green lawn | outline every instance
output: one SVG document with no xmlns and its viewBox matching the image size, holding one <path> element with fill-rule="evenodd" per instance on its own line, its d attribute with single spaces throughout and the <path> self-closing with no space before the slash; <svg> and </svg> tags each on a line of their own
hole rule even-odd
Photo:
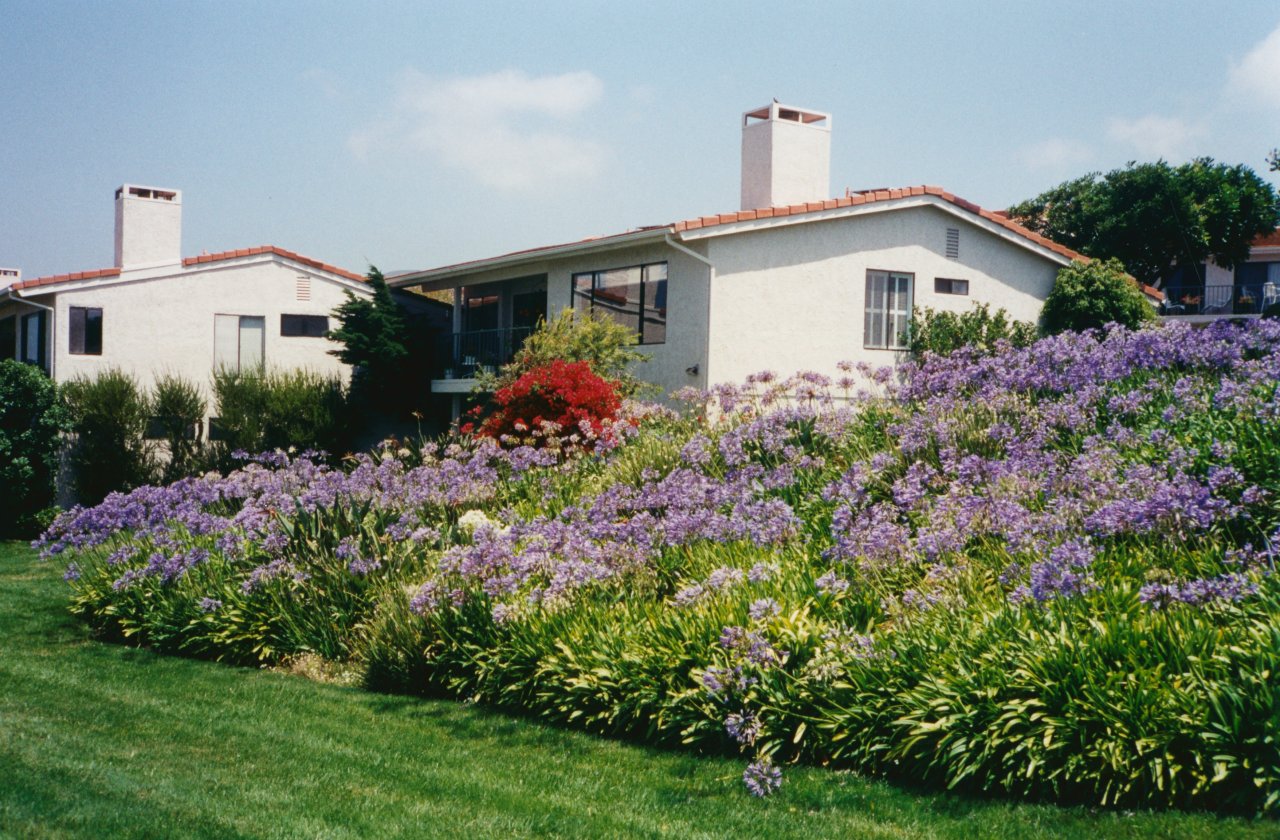
<svg viewBox="0 0 1280 840">
<path fill-rule="evenodd" d="M 765 801 L 749 798 L 739 780 L 745 761 L 682 755 L 578 735 L 453 703 L 378 695 L 278 674 L 168 657 L 89 640 L 87 631 L 67 614 L 61 568 L 39 563 L 27 547 L 0 543 L 0 837 L 520 837 L 524 836 L 659 837 L 1043 838 L 1260 838 L 1280 835 L 1277 823 L 1219 819 L 1207 815 L 1095 812 L 920 794 L 846 773 L 790 768 L 782 792 Z"/>
</svg>

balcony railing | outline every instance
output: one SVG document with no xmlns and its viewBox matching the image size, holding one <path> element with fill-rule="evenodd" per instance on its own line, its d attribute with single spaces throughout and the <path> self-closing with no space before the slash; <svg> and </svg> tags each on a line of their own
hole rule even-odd
<svg viewBox="0 0 1280 840">
<path fill-rule="evenodd" d="M 509 327 L 503 328 L 460 332 L 442 336 L 442 346 L 437 358 L 441 360 L 440 377 L 446 379 L 469 379 L 481 368 L 495 368 L 510 361 L 526 339 L 533 331 L 533 327 Z"/>
<path fill-rule="evenodd" d="M 1160 313 L 1169 316 L 1210 315 L 1258 315 L 1267 307 L 1280 301 L 1280 297 L 1274 284 L 1268 283 L 1261 287 L 1237 286 L 1230 284 L 1211 284 L 1169 287 L 1165 290 L 1166 298 Z"/>
</svg>

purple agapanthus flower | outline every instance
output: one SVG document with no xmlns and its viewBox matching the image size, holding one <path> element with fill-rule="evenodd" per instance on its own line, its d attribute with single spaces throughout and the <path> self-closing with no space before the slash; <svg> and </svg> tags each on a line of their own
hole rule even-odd
<svg viewBox="0 0 1280 840">
<path fill-rule="evenodd" d="M 749 792 L 753 795 L 759 797 L 765 797 L 775 792 L 782 786 L 782 772 L 768 760 L 764 759 L 749 764 L 743 774 L 743 781 Z"/>
</svg>

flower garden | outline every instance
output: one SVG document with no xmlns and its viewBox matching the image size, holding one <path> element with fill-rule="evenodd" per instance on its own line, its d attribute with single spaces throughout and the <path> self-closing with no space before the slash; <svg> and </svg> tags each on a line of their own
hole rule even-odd
<svg viewBox="0 0 1280 840">
<path fill-rule="evenodd" d="M 465 698 L 593 732 L 702 751 L 742 753 L 746 790 L 761 796 L 777 791 L 791 762 L 828 764 L 935 787 L 1075 803 L 1273 813 L 1280 809 L 1280 591 L 1272 574 L 1280 518 L 1280 321 L 1062 335 L 990 354 L 963 351 L 886 371 L 849 370 L 840 382 L 810 373 L 782 381 L 763 373 L 739 387 L 687 395 L 685 412 L 610 401 L 565 369 L 601 410 L 551 434 L 513 407 L 482 434 L 383 450 L 336 471 L 306 456 L 260 455 L 237 470 L 109 496 L 100 506 L 63 513 L 38 543 L 44 555 L 65 557 L 74 611 L 106 635 L 188 655 L 259 664 L 309 654 L 358 668 L 371 689 Z"/>
</svg>

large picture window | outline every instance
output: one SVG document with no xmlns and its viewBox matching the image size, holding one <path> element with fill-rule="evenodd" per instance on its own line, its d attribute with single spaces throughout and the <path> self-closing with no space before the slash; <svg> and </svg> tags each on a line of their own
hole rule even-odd
<svg viewBox="0 0 1280 840">
<path fill-rule="evenodd" d="M 667 305 L 667 262 L 657 263 L 573 274 L 573 306 L 576 311 L 587 312 L 599 311 L 607 313 L 614 321 L 635 332 L 640 344 L 659 344 L 665 342 Z"/>
<path fill-rule="evenodd" d="M 907 349 L 908 334 L 913 302 L 913 274 L 876 270 L 868 270 L 866 277 L 864 347 L 872 349 Z"/>
<path fill-rule="evenodd" d="M 101 308 L 78 307 L 73 306 L 69 308 L 69 353 L 77 355 L 101 355 L 103 347 L 103 312 Z"/>
</svg>

